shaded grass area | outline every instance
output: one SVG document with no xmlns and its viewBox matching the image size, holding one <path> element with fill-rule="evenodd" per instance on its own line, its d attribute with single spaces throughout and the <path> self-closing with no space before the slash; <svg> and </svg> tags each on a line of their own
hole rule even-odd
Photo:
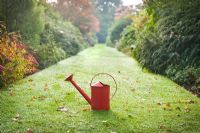
<svg viewBox="0 0 200 133">
<path fill-rule="evenodd" d="M 178 85 L 166 78 L 158 75 L 151 74 L 146 71 L 141 69 L 137 62 L 114 49 L 99 45 L 85 50 L 78 55 L 62 61 L 55 65 L 20 81 L 14 85 L 8 88 L 0 90 L 0 132 L 25 132 L 29 127 L 35 132 L 53 132 L 55 133 L 68 132 L 125 132 L 200 132 L 200 100 L 195 96 Z M 117 92 L 111 103 L 111 111 L 93 111 L 89 110 L 89 106 L 79 93 L 75 90 L 71 84 L 63 81 L 67 75 L 73 73 L 74 75 L 74 79 L 79 85 L 85 89 L 88 94 L 90 93 L 89 84 L 93 75 L 100 72 L 104 72 L 112 74 L 116 78 L 119 87 Z M 112 92 L 114 92 L 114 82 L 108 77 L 103 76 L 96 79 L 111 85 Z M 57 111 L 58 106 L 63 106 L 68 110 L 64 112 Z"/>
</svg>

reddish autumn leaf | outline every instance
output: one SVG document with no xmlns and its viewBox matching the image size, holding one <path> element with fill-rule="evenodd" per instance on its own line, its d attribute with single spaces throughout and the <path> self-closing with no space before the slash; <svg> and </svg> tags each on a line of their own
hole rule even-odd
<svg viewBox="0 0 200 133">
<path fill-rule="evenodd" d="M 57 3 L 54 4 L 55 9 L 60 13 L 63 17 L 71 22 L 81 30 L 81 32 L 88 32 L 93 31 L 98 32 L 99 30 L 100 24 L 98 19 L 95 15 L 94 12 L 94 8 L 90 0 L 57 0 Z"/>
<path fill-rule="evenodd" d="M 169 102 L 165 104 L 167 105 L 165 106 L 170 107 L 171 106 Z"/>
<path fill-rule="evenodd" d="M 26 133 L 33 133 L 33 130 L 30 128 L 28 128 Z"/>
</svg>

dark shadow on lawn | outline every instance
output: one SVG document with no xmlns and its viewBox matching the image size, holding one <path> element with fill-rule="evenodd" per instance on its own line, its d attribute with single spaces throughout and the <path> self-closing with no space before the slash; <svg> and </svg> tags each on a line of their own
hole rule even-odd
<svg viewBox="0 0 200 133">
<path fill-rule="evenodd" d="M 99 121 L 102 126 L 107 128 L 109 129 L 113 129 L 118 130 L 116 129 L 127 130 L 125 129 L 132 131 L 133 131 L 133 127 L 135 126 L 131 125 L 130 120 L 128 117 L 124 117 L 119 115 L 119 114 L 116 113 L 118 112 L 114 112 L 111 110 L 108 111 L 92 111 L 90 116 L 92 116 L 89 119 L 94 122 L 95 121 Z"/>
</svg>

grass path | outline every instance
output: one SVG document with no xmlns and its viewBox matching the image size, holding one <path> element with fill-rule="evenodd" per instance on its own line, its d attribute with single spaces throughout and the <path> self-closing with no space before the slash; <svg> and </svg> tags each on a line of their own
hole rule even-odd
<svg viewBox="0 0 200 133">
<path fill-rule="evenodd" d="M 161 76 L 152 74 L 140 68 L 137 62 L 112 48 L 97 45 L 97 46 L 85 50 L 78 55 L 62 61 L 55 65 L 20 81 L 11 87 L 6 89 L 0 90 L 0 133 L 13 132 L 25 132 L 30 127 L 35 133 L 42 132 L 62 133 L 63 132 L 85 132 L 102 133 L 119 132 L 123 133 L 142 132 L 140 133 L 149 132 L 186 132 L 200 132 L 200 100 L 189 92 L 168 79 Z M 67 74 L 73 73 L 75 81 L 89 93 L 90 92 L 89 83 L 93 75 L 100 72 L 106 72 L 112 74 L 117 80 L 119 88 L 111 103 L 111 111 L 90 111 L 87 103 L 73 86 L 69 83 L 64 81 Z M 99 77 L 100 80 L 111 85 L 113 90 L 113 82 L 106 77 Z M 57 111 L 58 106 L 64 106 L 68 110 L 65 112 Z"/>
</svg>

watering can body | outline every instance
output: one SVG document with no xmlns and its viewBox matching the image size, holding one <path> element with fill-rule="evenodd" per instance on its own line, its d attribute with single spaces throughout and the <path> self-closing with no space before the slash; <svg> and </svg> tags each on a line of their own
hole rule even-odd
<svg viewBox="0 0 200 133">
<path fill-rule="evenodd" d="M 77 83 L 73 81 L 73 75 L 71 75 L 64 81 L 68 81 L 72 83 L 72 84 L 80 93 L 91 106 L 92 110 L 109 110 L 110 108 L 110 86 L 108 85 L 106 85 L 100 82 L 94 83 L 96 84 L 91 85 L 91 98 L 89 97 Z"/>
<path fill-rule="evenodd" d="M 100 82 L 98 82 L 92 85 L 91 86 L 91 106 L 92 110 L 109 110 L 110 108 L 110 86 L 108 85 L 106 85 Z"/>
</svg>

